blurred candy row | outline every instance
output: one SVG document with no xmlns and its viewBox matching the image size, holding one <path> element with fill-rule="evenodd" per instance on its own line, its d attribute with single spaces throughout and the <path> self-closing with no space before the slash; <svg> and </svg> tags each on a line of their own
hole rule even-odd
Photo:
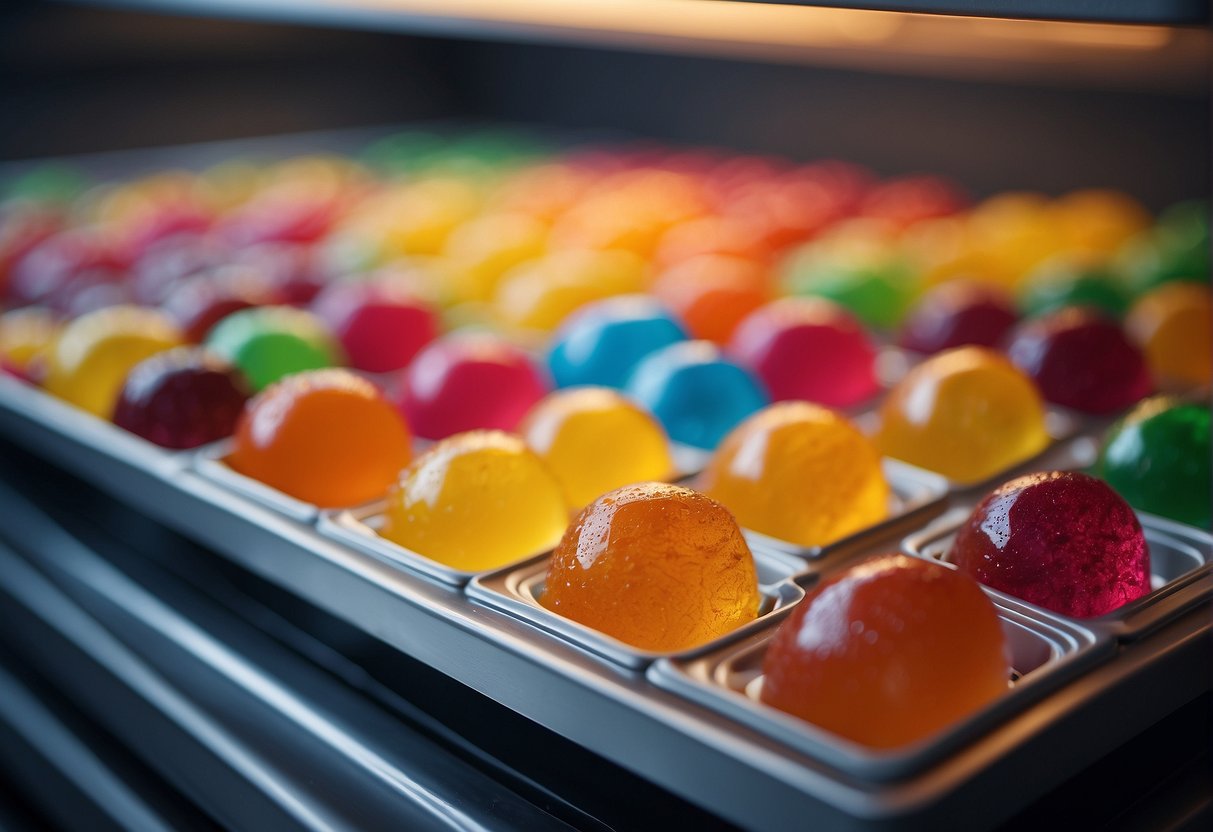
<svg viewBox="0 0 1213 832">
<path fill-rule="evenodd" d="M 41 167 L 4 187 L 0 259 L 0 295 L 8 305 L 43 304 L 71 316 L 115 302 L 164 304 L 186 278 L 226 269 L 224 292 L 305 304 L 332 279 L 390 271 L 395 279 L 448 311 L 452 320 L 489 322 L 530 337 L 553 330 L 576 306 L 609 295 L 650 289 L 682 319 L 690 335 L 724 344 L 745 314 L 776 296 L 808 294 L 834 299 L 870 326 L 894 329 L 915 302 L 934 286 L 960 278 L 999 288 L 1017 312 L 1033 315 L 1080 303 L 1119 317 L 1143 292 L 1172 281 L 1208 282 L 1208 208 L 1199 202 L 1180 203 L 1153 219 L 1132 197 L 1095 188 L 1053 198 L 1031 193 L 1005 193 L 974 203 L 941 177 L 917 175 L 881 180 L 861 166 L 835 161 L 804 163 L 706 150 L 579 146 L 556 150 L 520 134 L 484 132 L 447 136 L 412 133 L 388 137 L 354 156 L 308 156 L 279 161 L 236 160 L 196 171 L 168 170 L 122 182 L 93 183 L 61 167 Z M 189 293 L 179 304 L 190 308 L 203 298 Z"/>
</svg>

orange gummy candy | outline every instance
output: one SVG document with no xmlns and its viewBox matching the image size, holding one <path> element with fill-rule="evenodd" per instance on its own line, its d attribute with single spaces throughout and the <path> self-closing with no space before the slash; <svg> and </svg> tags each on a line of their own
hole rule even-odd
<svg viewBox="0 0 1213 832">
<path fill-rule="evenodd" d="M 725 508 L 702 494 L 674 485 L 652 482 L 627 486 L 605 494 L 586 507 L 569 527 L 552 557 L 541 603 L 550 610 L 639 648 L 652 651 L 673 651 L 691 648 L 728 633 L 757 616 L 761 600 L 752 555 L 733 517 Z"/>
<path fill-rule="evenodd" d="M 233 469 L 302 500 L 326 507 L 351 506 L 383 496 L 410 459 L 410 435 L 404 420 L 373 383 L 344 369 L 328 369 L 298 373 L 276 383 L 249 402 L 237 428 L 232 452 L 226 461 Z"/>
<path fill-rule="evenodd" d="M 866 560 L 825 581 L 801 603 L 775 633 L 764 661 L 761 701 L 845 738 L 871 747 L 892 748 L 923 738 L 972 713 L 1007 692 L 1010 675 L 1000 621 L 990 599 L 973 579 L 942 565 L 902 555 L 887 555 Z"/>
</svg>

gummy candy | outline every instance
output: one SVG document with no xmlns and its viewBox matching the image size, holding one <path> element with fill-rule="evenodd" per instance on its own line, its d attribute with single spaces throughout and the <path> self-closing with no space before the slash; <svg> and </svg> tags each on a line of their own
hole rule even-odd
<svg viewBox="0 0 1213 832">
<path fill-rule="evenodd" d="M 199 348 L 179 347 L 152 356 L 136 365 L 127 377 L 114 410 L 113 421 L 120 427 L 163 447 L 177 449 L 194 448 L 232 435 L 250 394 L 247 383 L 229 365 Z"/>
<path fill-rule="evenodd" d="M 1010 674 L 1003 631 L 993 603 L 973 580 L 942 565 L 902 555 L 886 555 L 865 560 L 824 581 L 803 600 L 776 632 L 764 657 L 760 701 L 856 743 L 877 748 L 893 748 L 923 739 L 972 714 L 1002 696 L 1009 688 Z"/>
<path fill-rule="evenodd" d="M 728 348 L 729 355 L 756 373 L 776 401 L 794 399 L 810 401 L 833 407 L 850 407 L 871 398 L 879 389 L 875 373 L 876 351 L 865 329 L 845 310 L 829 301 L 819 298 L 785 298 L 759 308 L 746 317 L 735 330 Z"/>
<path fill-rule="evenodd" d="M 286 306 L 247 308 L 229 315 L 212 328 L 206 339 L 205 346 L 238 367 L 245 375 L 255 390 L 261 390 L 290 374 L 333 366 L 343 362 L 341 348 L 322 321 L 312 313 Z"/>
<path fill-rule="evenodd" d="M 409 429 L 392 405 L 372 382 L 340 368 L 296 373 L 272 385 L 250 401 L 238 425 L 232 452 L 225 460 L 233 469 L 304 501 L 324 507 L 352 506 L 383 496 L 411 456 Z"/>
<path fill-rule="evenodd" d="M 525 414 L 547 391 L 547 384 L 527 352 L 497 337 L 486 333 L 465 332 L 448 335 L 434 341 L 421 350 L 403 373 L 399 403 L 410 424 L 420 437 L 436 439 L 475 429 L 513 430 Z"/>
<path fill-rule="evenodd" d="M 586 507 L 569 527 L 552 556 L 540 604 L 550 610 L 643 650 L 675 651 L 694 647 L 732 631 L 757 616 L 761 600 L 752 555 L 734 520 L 727 510 L 702 494 L 678 486 L 660 483 L 638 483 L 604 494 Z"/>
<path fill-rule="evenodd" d="M 64 327 L 49 354 L 49 365 L 45 386 L 49 392 L 102 418 L 110 418 L 122 385 L 131 369 L 143 359 L 183 343 L 182 335 L 175 325 L 161 312 L 130 306 L 114 306 L 95 311 L 75 319 Z"/>
<path fill-rule="evenodd" d="M 661 304 L 647 296 L 622 296 L 591 304 L 581 309 L 566 320 L 555 337 L 548 354 L 548 366 L 557 386 L 594 385 L 622 388 L 635 367 L 641 360 L 654 351 L 687 339 L 686 332 Z"/>
<path fill-rule="evenodd" d="M 1041 397 L 1029 379 L 1000 355 L 982 347 L 964 347 L 940 353 L 917 366 L 892 390 L 880 408 L 880 427 L 874 439 L 882 453 L 936 472 L 963 484 L 977 483 L 1031 457 L 1043 450 L 1049 443 Z"/>
<path fill-rule="evenodd" d="M 1013 332 L 1007 351 L 1010 360 L 1031 378 L 1048 401 L 1088 413 L 1109 413 L 1131 405 L 1151 392 L 1152 383 L 1144 357 L 1125 335 L 1120 326 L 1088 309 L 1071 307 L 1044 317 L 1026 321 Z"/>
<path fill-rule="evenodd" d="M 565 489 L 570 505 L 580 508 L 607 491 L 635 482 L 667 479 L 675 470 L 665 432 L 651 415 L 611 388 L 580 387 L 552 393 L 533 408 L 522 423 L 519 431 L 527 443 L 547 464 Z"/>
<path fill-rule="evenodd" d="M 1177 387 L 1207 386 L 1213 378 L 1213 293 L 1207 284 L 1184 282 L 1171 282 L 1157 288 L 1137 300 L 1126 319 L 1126 329 L 1132 339 L 1144 352 L 1152 375 L 1162 383 Z"/>
<path fill-rule="evenodd" d="M 381 535 L 419 554 L 453 568 L 468 571 L 493 569 L 556 546 L 568 522 L 568 509 L 559 483 L 539 458 L 518 437 L 497 431 L 471 431 L 446 438 L 419 455 L 400 475 L 389 495 L 386 521 Z"/>
<path fill-rule="evenodd" d="M 783 402 L 769 406 L 750 417 L 728 435 L 697 482 L 696 487 L 731 510 L 743 527 L 805 547 L 825 545 L 881 521 L 888 515 L 890 491 L 883 474 L 878 453 L 867 438 L 846 419 L 822 407 L 803 402 Z"/>
<path fill-rule="evenodd" d="M 649 355 L 633 371 L 626 388 L 628 394 L 652 412 L 661 422 L 672 440 L 701 449 L 713 449 L 728 432 L 747 416 L 769 403 L 769 397 L 757 379 L 748 371 L 724 358 L 715 345 L 705 341 L 687 341 L 673 344 Z"/>
<path fill-rule="evenodd" d="M 1018 319 L 1013 303 L 1005 293 L 992 286 L 964 281 L 952 281 L 938 286 L 924 294 L 908 315 L 900 331 L 899 342 L 903 348 L 929 354 L 957 347 L 969 345 L 997 347 Z"/>
<path fill-rule="evenodd" d="M 1084 618 L 1103 615 L 1151 591 L 1149 552 L 1138 520 L 1130 506 L 1103 481 L 1077 472 L 1044 472 L 1019 477 L 992 491 L 977 507 L 958 534 L 950 557 L 960 571 L 988 586 L 1061 614 Z"/>
<path fill-rule="evenodd" d="M 1105 439 L 1096 472 L 1136 509 L 1205 528 L 1210 528 L 1213 500 L 1210 467 L 1210 411 L 1208 406 L 1161 397 L 1140 402 L 1127 416 L 1111 429 Z"/>
</svg>

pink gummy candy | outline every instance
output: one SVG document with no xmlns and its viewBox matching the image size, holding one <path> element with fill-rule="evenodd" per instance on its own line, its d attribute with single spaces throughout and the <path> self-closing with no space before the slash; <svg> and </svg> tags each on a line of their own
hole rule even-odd
<svg viewBox="0 0 1213 832">
<path fill-rule="evenodd" d="M 875 373 L 876 350 L 863 326 L 845 309 L 825 299 L 796 297 L 782 299 L 759 308 L 744 319 L 734 332 L 728 351 L 735 360 L 754 371 L 762 380 L 774 400 L 805 400 L 833 407 L 849 407 L 871 398 L 879 389 Z"/>
<path fill-rule="evenodd" d="M 1081 618 L 1103 615 L 1151 591 L 1149 552 L 1138 520 L 1130 506 L 1103 481 L 1079 472 L 1034 473 L 1010 481 L 985 497 L 958 534 L 951 556 L 958 568 L 985 585 L 1059 613 Z"/>
<path fill-rule="evenodd" d="M 419 352 L 403 373 L 399 405 L 408 423 L 418 436 L 428 439 L 441 439 L 456 433 L 477 429 L 514 430 L 531 407 L 548 392 L 548 385 L 529 355 L 522 349 L 488 333 L 459 333 L 445 336 L 431 342 Z"/>
</svg>

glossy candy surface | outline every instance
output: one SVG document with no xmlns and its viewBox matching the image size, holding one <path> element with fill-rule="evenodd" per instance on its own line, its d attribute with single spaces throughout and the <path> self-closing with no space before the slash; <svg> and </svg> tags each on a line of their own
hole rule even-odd
<svg viewBox="0 0 1213 832">
<path fill-rule="evenodd" d="M 525 441 L 547 464 L 564 488 L 570 505 L 579 508 L 606 492 L 630 483 L 652 480 L 665 480 L 674 474 L 675 467 L 664 430 L 651 415 L 611 388 L 581 387 L 553 392 L 530 411 L 518 430 Z"/>
<path fill-rule="evenodd" d="M 885 454 L 942 474 L 958 483 L 977 483 L 1037 454 L 1049 444 L 1041 398 L 1030 380 L 1000 355 L 981 347 L 965 347 L 938 354 L 914 368 L 891 392 L 880 407 L 880 427 L 875 436 L 876 446 Z"/>
<path fill-rule="evenodd" d="M 1152 383 L 1144 357 L 1128 339 L 1118 324 L 1088 309 L 1068 308 L 1047 316 L 1025 322 L 1015 330 L 1007 348 L 1008 358 L 1032 379 L 1048 401 L 1088 413 L 1109 413 L 1133 404 L 1151 392 Z"/>
<path fill-rule="evenodd" d="M 831 302 L 817 298 L 786 298 L 759 308 L 746 317 L 735 330 L 728 348 L 729 355 L 758 375 L 775 401 L 804 400 L 835 407 L 848 407 L 865 401 L 879 390 L 875 372 L 876 351 L 865 330 L 849 313 Z"/>
<path fill-rule="evenodd" d="M 471 431 L 442 440 L 417 457 L 400 475 L 388 498 L 387 520 L 381 532 L 382 536 L 437 562 L 464 571 L 489 570 L 547 550 L 557 544 L 568 522 L 568 510 L 561 487 L 544 463 L 516 436 L 496 431 Z"/>
<path fill-rule="evenodd" d="M 1207 386 L 1213 379 L 1213 293 L 1207 283 L 1171 282 L 1157 288 L 1137 300 L 1126 319 L 1126 329 L 1132 339 L 1144 352 L 1152 375 L 1161 383 L 1176 387 Z"/>
<path fill-rule="evenodd" d="M 1210 528 L 1213 497 L 1210 468 L 1211 446 L 1209 406 L 1160 397 L 1141 402 L 1122 420 L 1110 430 L 1105 439 L 1097 468 L 1098 473 L 1136 509 L 1204 528 Z"/>
<path fill-rule="evenodd" d="M 233 469 L 306 502 L 325 507 L 353 506 L 383 496 L 411 456 L 409 430 L 394 407 L 371 382 L 341 368 L 297 373 L 274 384 L 250 401 L 238 426 L 232 451 L 226 461 Z"/>
<path fill-rule="evenodd" d="M 964 281 L 951 281 L 934 288 L 925 294 L 910 312 L 900 331 L 898 343 L 906 349 L 929 354 L 966 345 L 997 347 L 1018 319 L 1011 297 L 991 286 Z"/>
<path fill-rule="evenodd" d="M 652 412 L 661 422 L 672 440 L 701 449 L 712 449 L 744 418 L 767 404 L 769 397 L 754 374 L 723 357 L 715 345 L 705 341 L 689 341 L 671 345 L 649 355 L 634 370 L 625 389 L 629 395 Z"/>
<path fill-rule="evenodd" d="M 380 373 L 398 370 L 406 366 L 419 351 L 438 334 L 438 321 L 429 306 L 412 295 L 409 291 L 395 288 L 389 283 L 359 282 L 346 282 L 329 285 L 314 301 L 312 308 L 325 322 L 341 344 L 351 367 L 369 372 Z"/>
<path fill-rule="evenodd" d="M 341 349 L 322 321 L 311 313 L 291 307 L 275 306 L 246 309 L 227 316 L 211 330 L 205 342 L 206 347 L 238 367 L 257 391 L 291 374 L 334 366 L 342 362 Z"/>
<path fill-rule="evenodd" d="M 1049 472 L 1028 475 L 1009 481 L 989 494 L 978 506 L 958 534 L 950 558 L 963 573 L 988 586 L 1061 614 L 1084 618 L 1103 615 L 1150 592 L 1150 555 L 1137 518 L 1130 506 L 1103 481 L 1077 472 Z"/>
<path fill-rule="evenodd" d="M 865 560 L 824 581 L 808 595 L 778 629 L 764 658 L 760 701 L 854 742 L 877 748 L 894 748 L 925 738 L 981 709 L 1008 691 L 1010 676 L 1003 632 L 994 605 L 977 584 L 968 577 L 943 566 L 903 555 L 885 555 Z"/>
<path fill-rule="evenodd" d="M 399 404 L 418 436 L 436 439 L 475 429 L 514 430 L 527 411 L 548 392 L 546 380 L 525 351 L 494 335 L 470 332 L 447 335 L 432 342 L 420 351 L 403 373 Z"/>
<path fill-rule="evenodd" d="M 114 410 L 113 421 L 120 427 L 163 447 L 177 449 L 194 448 L 232 435 L 251 392 L 243 377 L 226 363 L 198 348 L 181 347 L 157 354 L 136 365 L 127 377 Z"/>
<path fill-rule="evenodd" d="M 832 411 L 804 402 L 782 402 L 768 407 L 748 418 L 727 436 L 696 484 L 697 488 L 730 509 L 743 527 L 805 547 L 825 545 L 881 521 L 888 515 L 890 494 L 875 447 L 849 421 Z"/>
<path fill-rule="evenodd" d="M 594 385 L 623 388 L 636 365 L 650 353 L 688 338 L 685 331 L 664 306 L 649 297 L 631 295 L 601 301 L 584 307 L 566 320 L 555 337 L 548 354 L 548 366 L 557 386 Z"/>
<path fill-rule="evenodd" d="M 109 419 L 127 373 L 144 359 L 182 343 L 182 335 L 175 325 L 162 313 L 138 307 L 119 306 L 102 309 L 77 318 L 64 327 L 49 354 L 49 366 L 45 386 L 49 392 L 99 417 Z"/>
<path fill-rule="evenodd" d="M 693 647 L 725 634 L 756 618 L 761 600 L 752 556 L 730 512 L 705 496 L 682 487 L 659 483 L 640 483 L 609 492 L 586 507 L 567 530 L 552 557 L 541 602 L 548 609 L 639 648 L 654 651 L 673 651 Z"/>
</svg>

